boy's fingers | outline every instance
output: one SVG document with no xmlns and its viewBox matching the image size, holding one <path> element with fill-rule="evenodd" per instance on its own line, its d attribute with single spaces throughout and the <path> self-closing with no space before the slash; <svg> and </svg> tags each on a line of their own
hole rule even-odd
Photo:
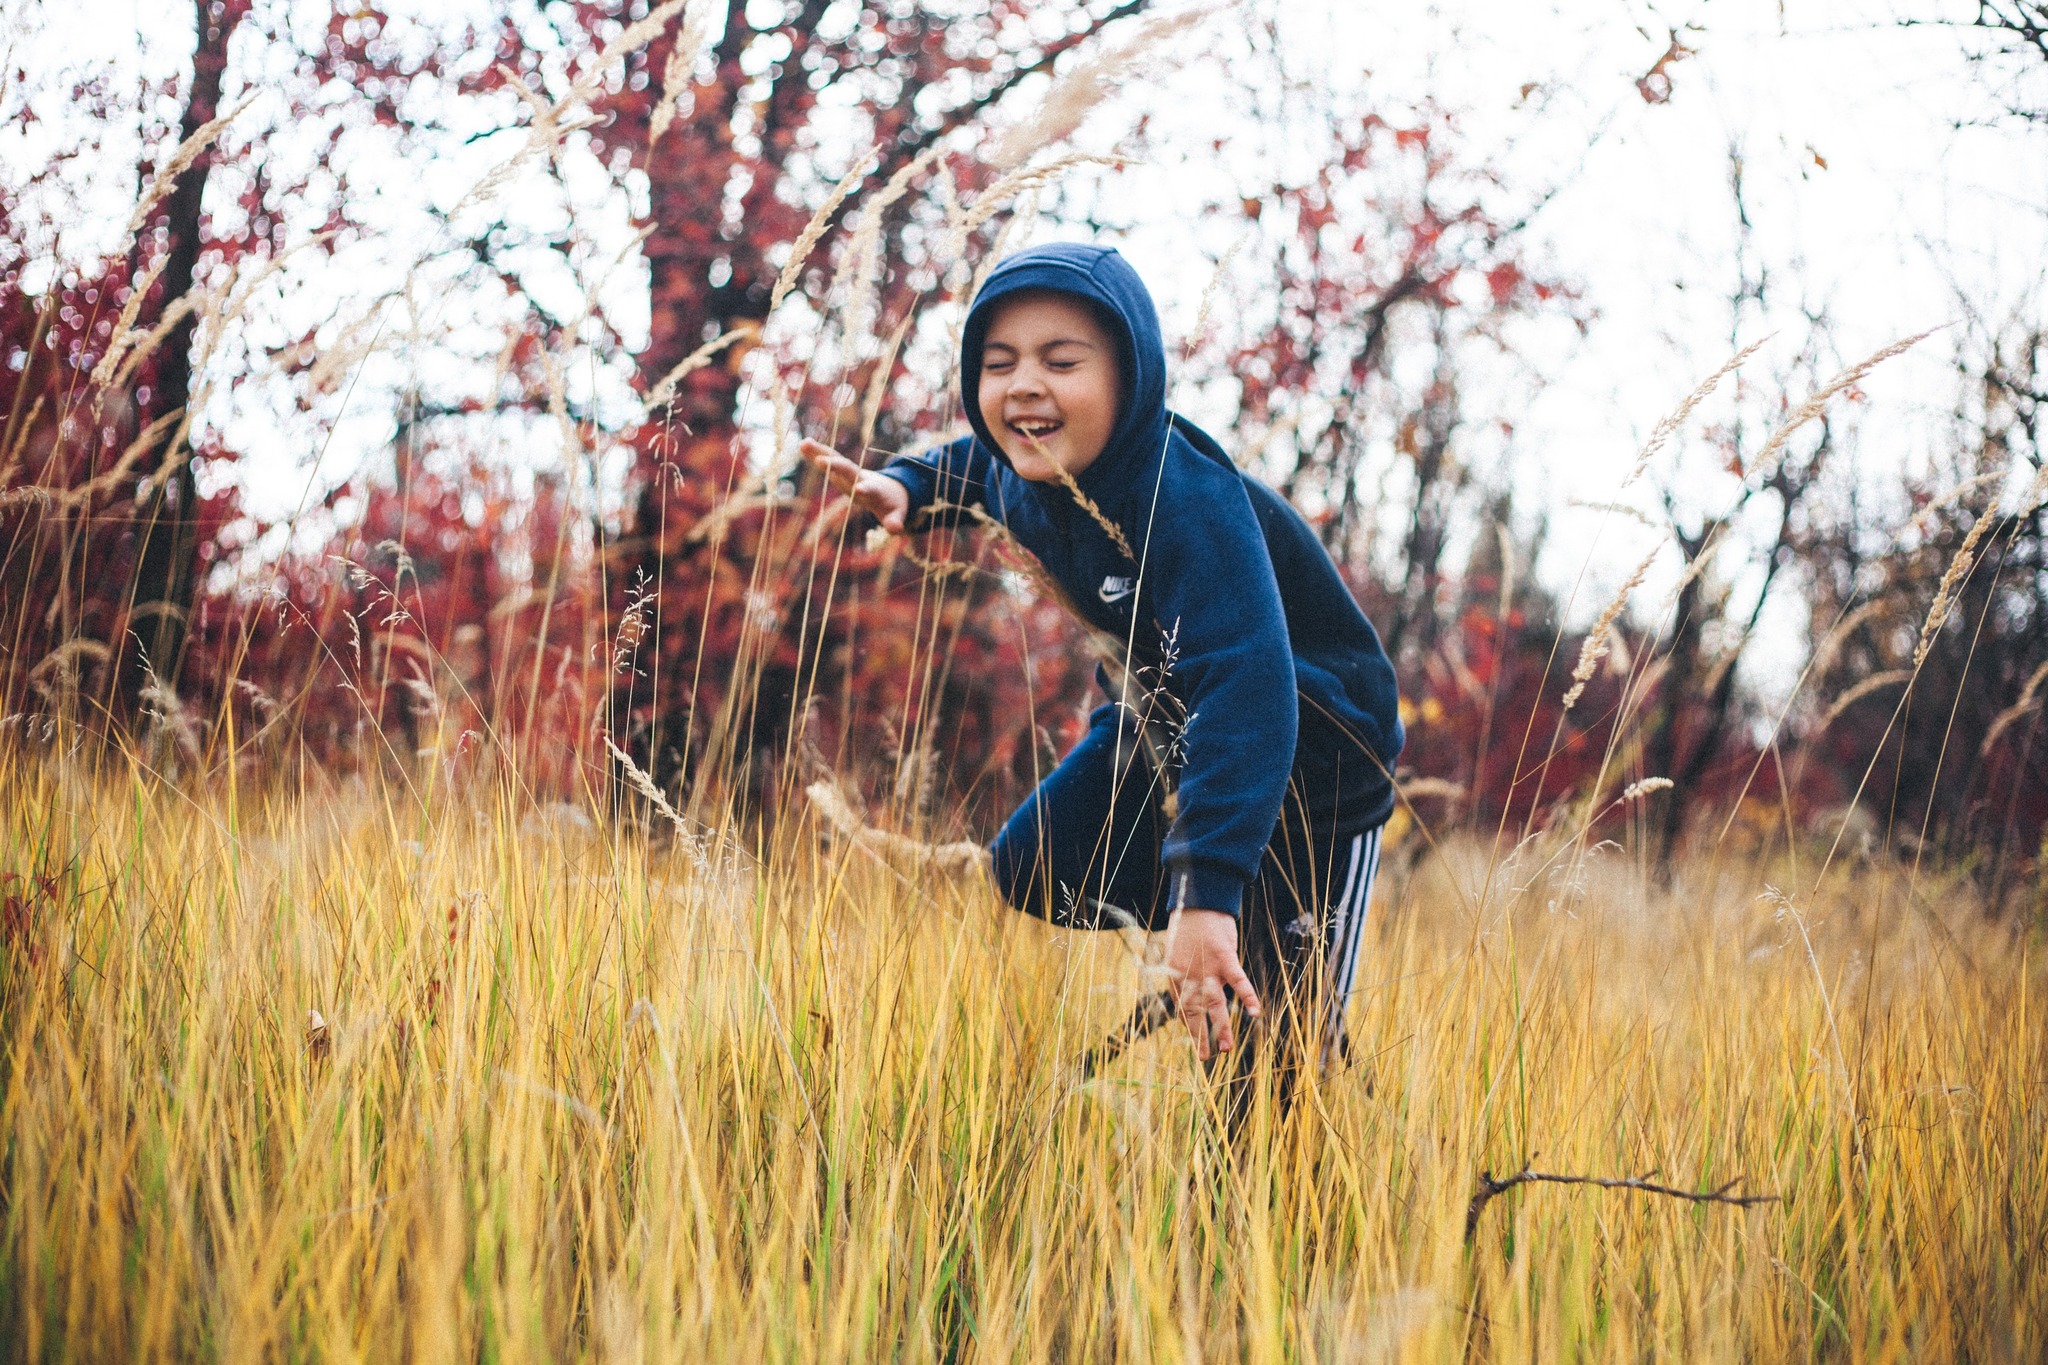
<svg viewBox="0 0 2048 1365">
<path fill-rule="evenodd" d="M 841 492 L 851 492 L 862 473 L 861 467 L 820 442 L 807 438 L 800 442 L 800 454 L 827 476 L 828 481 Z"/>
<path fill-rule="evenodd" d="M 876 518 L 884 530 L 892 534 L 901 534 L 905 529 L 909 508 L 909 498 L 901 482 L 882 474 L 863 471 L 851 494 L 862 508 Z"/>
<path fill-rule="evenodd" d="M 1220 1002 L 1208 1011 L 1208 1031 L 1211 1047 L 1207 1057 L 1232 1051 L 1233 1040 L 1228 1008 Z"/>
<path fill-rule="evenodd" d="M 1205 1061 L 1220 1052 L 1229 1052 L 1232 1042 L 1229 1015 L 1221 980 L 1213 975 L 1183 983 L 1178 1002 L 1178 1012 L 1194 1043 L 1199 1057 Z"/>
<path fill-rule="evenodd" d="M 1235 964 L 1227 983 L 1232 994 L 1249 1017 L 1257 1018 L 1262 1012 L 1262 1004 L 1241 964 Z"/>
</svg>

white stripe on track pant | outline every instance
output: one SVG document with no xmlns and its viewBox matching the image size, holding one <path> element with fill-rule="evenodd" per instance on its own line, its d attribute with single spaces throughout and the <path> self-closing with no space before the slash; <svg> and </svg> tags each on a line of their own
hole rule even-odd
<svg viewBox="0 0 2048 1365">
<path fill-rule="evenodd" d="M 1379 867 L 1383 827 L 1379 827 L 1351 837 L 1342 891 L 1331 911 L 1328 935 L 1324 944 L 1328 999 L 1323 1058 L 1325 1069 L 1340 1060 L 1345 1038 L 1344 1016 L 1356 982 L 1357 967 L 1373 888 Z"/>
</svg>

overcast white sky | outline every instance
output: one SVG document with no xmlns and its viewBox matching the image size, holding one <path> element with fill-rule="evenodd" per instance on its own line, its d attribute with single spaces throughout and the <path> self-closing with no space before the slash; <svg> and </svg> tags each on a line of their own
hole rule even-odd
<svg viewBox="0 0 2048 1365">
<path fill-rule="evenodd" d="M 1548 578 L 1563 585 L 1592 564 L 1578 612 L 1595 611 L 1654 539 L 1629 521 L 1569 510 L 1571 501 L 1610 501 L 1651 426 L 1728 356 L 1736 229 L 1728 185 L 1730 147 L 1742 150 L 1757 253 L 1770 271 L 1774 316 L 1745 325 L 1741 341 L 1777 334 L 1756 363 L 1752 406 L 1776 399 L 1769 362 L 1789 360 L 1811 332 L 1801 308 L 1825 314 L 1844 363 L 1963 314 L 1959 294 L 1992 319 L 2048 306 L 2048 130 L 1985 120 L 1996 108 L 1955 29 L 1897 24 L 1896 14 L 1939 15 L 1940 4 L 1891 5 L 1879 0 L 1600 0 L 1523 4 L 1444 0 L 1431 5 L 1301 2 L 1287 6 L 1299 61 L 1325 63 L 1332 79 L 1360 79 L 1398 98 L 1427 92 L 1464 114 L 1473 147 L 1515 185 L 1565 185 L 1533 226 L 1541 255 L 1582 288 L 1594 317 L 1587 335 L 1535 359 L 1544 384 L 1517 416 L 1515 481 L 1524 505 L 1554 509 Z M 1954 393 L 1953 345 L 1942 335 L 1876 373 L 1852 414 L 1866 476 L 1874 488 L 1942 441 Z M 1700 433 L 1731 410 L 1711 404 L 1658 468 L 1686 502 L 1717 508 L 1730 491 Z M 1770 620 L 1751 672 L 1768 682 L 1804 627 L 1796 600 L 1788 596 Z M 1674 26 L 1697 54 L 1671 67 L 1672 98 L 1653 107 L 1633 85 L 1665 49 Z M 1639 600 L 1652 606 L 1678 566 L 1670 553 Z"/>
<path fill-rule="evenodd" d="M 1743 151 L 1759 255 L 1771 271 L 1776 316 L 1746 328 L 1743 341 L 1776 330 L 1756 375 L 1790 358 L 1807 338 L 1801 305 L 1824 311 L 1844 360 L 1960 315 L 1959 294 L 1990 318 L 2044 307 L 2043 273 L 2048 257 L 2048 131 L 1984 120 L 1996 108 L 1954 29 L 1899 26 L 1897 16 L 1967 15 L 1975 6 L 1938 0 L 1441 0 L 1427 5 L 1376 0 L 1285 0 L 1284 35 L 1296 66 L 1398 101 L 1428 95 L 1461 113 L 1473 149 L 1511 185 L 1564 185 L 1531 229 L 1540 260 L 1580 287 L 1593 318 L 1588 334 L 1547 333 L 1529 360 L 1542 385 L 1497 394 L 1516 420 L 1513 478 L 1525 509 L 1547 508 L 1556 527 L 1546 577 L 1565 585 L 1593 564 L 1577 610 L 1588 615 L 1640 558 L 1649 533 L 1569 506 L 1610 500 L 1650 426 L 1730 353 L 1728 305 L 1735 235 L 1727 184 L 1731 145 Z M 190 51 L 189 17 L 147 0 L 91 0 L 63 7 L 9 0 L 10 28 L 68 60 L 164 69 Z M 1874 377 L 1855 416 L 1873 483 L 1938 443 L 1952 396 L 1951 342 L 1938 337 Z M 1098 111 L 1080 135 L 1084 145 L 1113 143 L 1140 107 L 1153 109 L 1155 136 L 1184 126 L 1191 146 L 1205 146 L 1217 68 L 1197 54 L 1231 47 L 1229 12 L 1180 42 L 1193 59 L 1181 74 L 1152 77 Z M 1179 206 L 1187 196 L 1164 171 L 1130 202 L 1141 221 L 1126 246 L 1161 294 L 1169 323 L 1187 323 L 1205 270 Z M 327 482 L 376 454 L 391 430 L 372 384 L 319 465 Z M 1725 495 L 1699 433 L 1730 410 L 1708 409 L 1658 472 L 1701 507 Z M 252 490 L 267 511 L 298 503 L 312 462 L 309 453 L 251 463 Z M 1671 100 L 1647 105 L 1633 85 L 1664 50 L 1674 27 L 1696 54 L 1670 68 Z M 1777 614 L 1754 672 L 1764 682 L 1802 624 L 1792 601 Z"/>
<path fill-rule="evenodd" d="M 1737 232 L 1729 185 L 1731 149 L 1742 154 L 1756 260 L 1769 272 L 1771 308 L 1743 324 L 1741 343 L 1772 335 L 1740 393 L 1729 383 L 1627 496 L 1636 506 L 1655 507 L 1654 486 L 1671 487 L 1688 513 L 1722 510 L 1735 490 L 1707 433 L 1742 406 L 1755 423 L 1788 398 L 1779 376 L 1813 334 L 1807 311 L 1827 319 L 1831 347 L 1844 366 L 1899 338 L 1963 317 L 1963 301 L 1992 321 L 2048 308 L 2048 131 L 2000 119 L 1967 35 L 1951 27 L 1899 24 L 1899 18 L 1967 17 L 1974 5 L 1860 0 L 1629 0 L 1441 0 L 1425 5 L 1365 0 L 1291 0 L 1282 8 L 1291 61 L 1331 83 L 1358 83 L 1393 104 L 1429 96 L 1460 113 L 1471 151 L 1513 187 L 1564 186 L 1531 228 L 1537 257 L 1581 289 L 1593 321 L 1584 337 L 1557 328 L 1520 337 L 1521 369 L 1501 369 L 1494 411 L 1517 424 L 1506 463 L 1522 512 L 1545 511 L 1552 527 L 1542 571 L 1582 620 L 1596 613 L 1660 537 L 1630 519 L 1572 506 L 1613 501 L 1650 428 L 1732 353 L 1730 310 Z M 1955 333 L 1946 333 L 1881 369 L 1840 417 L 1854 427 L 1859 479 L 1882 499 L 1903 467 L 1920 467 L 1950 434 Z M 1192 314 L 1201 268 L 1181 206 L 1194 195 L 1175 166 L 1138 181 L 1130 202 L 1152 207 L 1126 247 L 1160 288 L 1170 327 Z M 1198 60 L 1126 97 L 1154 114 L 1154 133 L 1185 126 L 1190 147 L 1205 148 L 1216 111 L 1203 97 L 1217 71 Z M 1767 693 L 1788 685 L 1804 650 L 1804 607 L 1782 587 L 1744 670 Z M 1675 27 L 1694 54 L 1672 66 L 1669 102 L 1647 104 L 1634 84 L 1665 51 Z M 1682 566 L 1669 548 L 1636 598 L 1638 620 L 1655 614 Z M 1096 114 L 1081 138 L 1106 147 L 1130 116 L 1115 105 Z M 1757 578 L 1739 539 L 1717 564 L 1742 589 Z M 1227 424 L 1228 414 L 1181 395 L 1197 419 Z M 1194 54 L 1230 41 L 1213 31 L 1182 40 Z M 2047 70 L 2028 76 L 2038 99 Z"/>
</svg>

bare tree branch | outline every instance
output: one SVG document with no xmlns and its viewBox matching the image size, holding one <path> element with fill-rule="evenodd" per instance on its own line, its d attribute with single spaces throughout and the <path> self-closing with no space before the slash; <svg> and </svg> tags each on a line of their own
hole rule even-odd
<svg viewBox="0 0 2048 1365">
<path fill-rule="evenodd" d="M 1991 50 L 1968 53 L 1970 63 L 1982 66 L 1994 57 L 2048 65 L 2048 0 L 1980 0 L 1972 17 L 1914 17 L 1898 20 L 1900 27 L 1941 27 L 1976 31 L 1997 36 L 1996 44 Z M 2048 102 L 2015 101 L 2013 95 L 2020 92 L 2008 90 L 2003 97 L 2008 114 L 2031 123 L 2048 122 Z"/>
<path fill-rule="evenodd" d="M 1475 1235 L 1480 1217 L 1493 1199 L 1520 1185 L 1534 1183 L 1585 1185 L 1650 1193 L 1698 1203 L 1714 1203 L 1745 1207 L 1781 1201 L 1777 1194 L 1741 1195 L 1732 1192 L 1747 1178 L 1739 1176 L 1710 1191 L 1687 1190 L 1654 1182 L 1655 1169 L 1636 1177 L 1614 1178 L 1539 1172 L 1526 1168 L 1510 1176 L 1499 1179 L 1482 1170 L 1475 1193 L 1468 1206 L 1464 1238 L 1469 1243 Z"/>
<path fill-rule="evenodd" d="M 1144 11 L 1151 0 L 1127 0 L 1089 25 L 1045 46 L 1038 60 L 1010 72 L 984 92 L 949 109 L 931 123 L 914 131 L 906 128 L 905 135 L 884 152 L 878 171 L 868 183 L 877 185 L 942 138 L 993 106 L 1028 76 L 1050 70 L 1061 55 L 1095 38 L 1106 26 Z M 851 207 L 852 200 L 841 211 Z"/>
<path fill-rule="evenodd" d="M 2041 60 L 2048 61 L 2048 4 L 2040 0 L 1979 0 L 1974 27 L 2006 34 L 2017 41 L 2006 51 L 2013 52 L 2030 47 Z"/>
</svg>

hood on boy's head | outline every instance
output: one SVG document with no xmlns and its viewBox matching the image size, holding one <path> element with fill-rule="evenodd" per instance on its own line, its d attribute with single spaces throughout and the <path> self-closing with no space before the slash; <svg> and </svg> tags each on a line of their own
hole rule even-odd
<svg viewBox="0 0 2048 1365">
<path fill-rule="evenodd" d="M 1102 455 L 1082 476 L 1083 482 L 1159 450 L 1166 434 L 1165 359 L 1159 321 L 1152 298 L 1132 266 L 1113 248 L 1074 243 L 1052 243 L 1024 250 L 998 263 L 974 298 L 962 335 L 959 380 L 963 405 L 975 435 L 999 459 L 1002 452 L 977 404 L 983 344 L 999 300 L 1023 290 L 1051 290 L 1088 300 L 1117 337 L 1122 397 L 1117 420 Z"/>
</svg>

